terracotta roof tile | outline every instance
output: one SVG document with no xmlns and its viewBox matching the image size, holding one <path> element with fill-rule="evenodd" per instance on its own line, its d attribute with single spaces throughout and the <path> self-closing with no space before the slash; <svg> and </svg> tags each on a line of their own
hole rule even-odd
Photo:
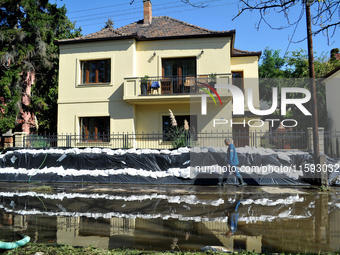
<svg viewBox="0 0 340 255">
<path fill-rule="evenodd" d="M 135 37 L 141 40 L 148 40 L 165 38 L 174 37 L 185 37 L 205 35 L 209 36 L 210 35 L 231 35 L 235 34 L 235 30 L 225 31 L 215 31 L 199 27 L 170 17 L 164 16 L 154 17 L 153 16 L 151 24 L 144 24 L 142 20 L 130 24 L 117 29 L 108 28 L 88 35 L 71 39 L 61 40 L 57 42 L 68 42 L 82 40 L 100 39 L 109 38 Z"/>
<path fill-rule="evenodd" d="M 257 52 L 253 51 L 247 51 L 234 48 L 233 49 L 232 56 L 236 56 L 234 57 L 241 56 L 261 56 L 262 52 L 260 51 Z"/>
<path fill-rule="evenodd" d="M 142 20 L 117 29 L 117 31 L 121 32 L 125 34 L 136 34 L 142 38 L 153 38 L 168 37 L 181 36 L 196 35 L 209 34 L 220 33 L 218 32 L 202 28 L 191 24 L 168 17 L 164 16 L 160 17 L 154 17 L 150 25 L 144 25 Z M 231 32 L 229 31 L 223 31 L 226 32 Z"/>
</svg>

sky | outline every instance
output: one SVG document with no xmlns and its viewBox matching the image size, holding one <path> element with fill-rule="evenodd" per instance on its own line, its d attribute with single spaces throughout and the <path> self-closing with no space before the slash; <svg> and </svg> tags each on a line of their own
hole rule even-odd
<svg viewBox="0 0 340 255">
<path fill-rule="evenodd" d="M 301 49 L 307 51 L 307 40 L 304 40 L 307 34 L 305 13 L 298 24 L 282 30 L 274 30 L 262 22 L 258 31 L 255 26 L 261 18 L 257 12 L 245 12 L 234 20 L 232 20 L 239 12 L 238 0 L 190 0 L 196 4 L 203 3 L 204 8 L 196 8 L 184 3 L 180 0 L 151 0 L 152 4 L 152 16 L 167 16 L 198 26 L 208 29 L 219 31 L 236 30 L 235 48 L 251 51 L 263 51 L 267 47 L 276 50 L 281 50 L 281 57 L 287 52 Z M 71 21 L 75 21 L 77 27 L 82 27 L 82 34 L 85 35 L 99 31 L 104 27 L 105 23 L 110 17 L 114 22 L 114 28 L 118 28 L 137 21 L 143 18 L 143 4 L 142 0 L 136 0 L 130 5 L 130 0 L 61 0 L 50 0 L 51 3 L 56 3 L 60 7 L 65 5 L 68 11 L 67 14 Z M 314 52 L 316 52 L 316 56 L 326 55 L 328 57 L 331 49 L 336 48 L 340 48 L 340 30 L 335 36 L 328 41 L 326 36 L 319 34 L 313 37 Z M 267 16 L 270 24 L 278 27 L 287 25 L 285 18 L 279 14 L 271 12 Z M 299 3 L 289 14 L 291 20 L 296 21 L 300 17 L 301 11 L 301 4 Z M 312 14 L 315 7 L 311 6 Z M 302 42 L 295 43 L 302 40 Z"/>
</svg>

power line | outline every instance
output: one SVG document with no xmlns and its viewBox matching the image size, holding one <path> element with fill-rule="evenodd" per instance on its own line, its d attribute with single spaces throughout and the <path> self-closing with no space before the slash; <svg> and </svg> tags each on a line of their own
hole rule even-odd
<svg viewBox="0 0 340 255">
<path fill-rule="evenodd" d="M 133 8 L 122 9 L 106 12 L 99 13 L 90 15 L 91 17 L 98 16 L 105 14 L 118 13 L 134 10 L 141 10 L 141 8 L 140 7 L 137 7 Z M 161 10 L 159 9 L 161 8 L 156 8 L 158 7 L 166 5 L 170 5 L 171 6 L 166 9 L 173 8 L 181 7 L 183 6 L 188 7 L 188 6 L 182 3 L 179 5 L 172 6 L 174 3 L 167 3 L 169 2 L 161 4 L 153 5 L 153 11 Z M 69 17 L 70 19 L 87 18 L 88 20 L 89 15 L 84 15 L 82 16 L 73 17 Z M 209 1 L 205 1 L 205 3 L 216 2 L 221 1 L 223 0 L 207 0 Z M 128 13 L 124 15 L 128 15 L 130 13 Z M 161 9 L 162 10 L 165 8 L 163 7 Z M 89 10 L 93 10 L 91 9 L 86 9 Z M 190 7 L 192 8 L 191 5 Z M 96 9 L 98 8 L 93 8 Z"/>
<path fill-rule="evenodd" d="M 67 12 L 70 13 L 76 13 L 89 11 L 101 9 L 105 9 L 115 7 L 128 5 L 132 6 L 131 5 L 130 3 L 124 3 L 126 4 L 121 4 L 111 5 L 99 7 L 85 9 L 73 11 Z M 170 4 L 167 1 L 167 3 L 159 4 L 157 6 Z M 212 2 L 217 0 L 212 0 L 214 1 L 205 1 L 203 2 L 204 4 L 208 2 Z M 137 1 L 134 3 L 139 3 L 142 1 Z M 182 3 L 184 2 L 181 1 L 177 1 Z M 202 3 L 201 1 L 200 3 Z"/>
<path fill-rule="evenodd" d="M 122 4 L 112 5 L 99 7 L 93 8 L 84 9 L 75 11 L 67 12 L 70 13 L 76 13 L 89 11 L 101 9 L 105 9 L 115 7 L 126 5 L 129 5 L 129 3 L 125 3 L 127 4 Z"/>
<path fill-rule="evenodd" d="M 168 15 L 166 14 L 173 13 L 178 13 L 183 12 L 194 11 L 199 10 L 190 6 L 190 7 L 188 6 L 190 9 L 179 10 L 170 12 L 165 12 L 157 14 L 157 16 Z M 232 3 L 228 3 L 217 5 L 210 5 L 205 8 L 212 8 L 224 6 L 229 5 L 235 4 L 238 2 L 230 2 Z M 129 20 L 135 20 L 139 18 L 139 17 L 135 16 L 134 17 L 112 20 L 115 22 Z M 99 23 L 95 23 L 80 25 L 78 25 L 82 27 L 87 26 L 91 26 L 100 24 L 104 24 L 101 22 Z M 104 19 L 112 18 L 114 16 L 105 16 L 107 17 L 97 18 L 96 18 L 97 20 Z M 121 16 L 119 17 L 138 13 L 140 12 L 132 12 L 134 13 L 129 13 L 121 15 L 118 16 Z M 175 7 L 168 8 L 166 9 L 171 9 L 179 7 L 177 6 L 173 6 Z M 220 0 L 213 0 L 216 1 L 222 1 Z M 86 22 L 88 20 L 87 18 Z M 159 10 L 161 9 L 156 9 Z M 78 22 L 77 20 L 76 22 Z M 82 22 L 81 20 L 80 22 Z"/>
<path fill-rule="evenodd" d="M 168 15 L 166 14 L 173 13 L 179 13 L 184 12 L 201 10 L 203 8 L 194 8 L 191 6 L 186 5 L 182 3 L 181 5 L 172 6 L 165 8 L 158 8 L 156 7 L 167 5 L 169 5 L 169 3 L 163 3 L 165 4 L 154 5 L 154 10 L 157 11 L 167 9 L 172 9 L 176 8 L 189 7 L 185 9 L 169 12 L 165 12 L 157 14 L 157 16 Z M 91 16 L 86 16 L 88 17 L 84 21 L 80 20 L 73 20 L 73 21 L 68 17 L 69 18 L 71 22 L 75 22 L 79 27 L 84 27 L 89 26 L 100 25 L 100 24 L 104 25 L 104 22 L 100 22 L 88 24 L 83 24 L 85 25 L 77 24 L 86 21 L 88 21 Z M 218 7 L 235 4 L 239 3 L 237 2 L 233 2 L 229 3 L 226 3 L 218 5 L 209 5 L 203 9 Z M 140 15 L 138 17 L 136 16 L 131 17 L 127 18 L 119 19 L 114 20 L 114 22 L 130 20 L 136 20 L 140 18 Z M 123 14 L 118 15 L 118 17 L 126 16 L 128 15 L 135 14 L 141 14 L 139 10 L 134 12 L 130 12 Z M 100 17 L 96 18 L 92 18 L 91 20 L 106 20 L 109 18 L 113 18 L 115 17 L 111 15 L 111 16 Z M 223 0 L 207 0 L 209 1 L 205 1 L 205 3 L 218 2 Z M 29 27 L 28 25 L 24 25 L 20 27 Z M 132 8 L 135 9 L 140 9 L 140 7 L 136 8 Z M 127 12 L 130 9 L 126 9 Z M 117 6 L 122 6 L 120 5 L 114 5 Z M 11 20 L 13 21 L 17 21 L 18 20 Z M 97 8 L 102 8 L 103 7 L 99 7 Z M 88 10 L 92 10 L 90 9 L 85 9 Z M 80 11 L 84 11 L 86 10 L 82 10 Z M 170 5 L 172 5 L 171 2 Z M 77 29 L 77 27 L 74 28 Z M 122 12 L 121 10 L 120 13 Z"/>
</svg>

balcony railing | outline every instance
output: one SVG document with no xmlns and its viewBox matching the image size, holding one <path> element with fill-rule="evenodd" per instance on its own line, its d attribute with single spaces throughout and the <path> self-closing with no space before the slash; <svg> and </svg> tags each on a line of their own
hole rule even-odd
<svg viewBox="0 0 340 255">
<path fill-rule="evenodd" d="M 195 94 L 204 93 L 203 89 L 207 89 L 210 90 L 209 86 L 214 88 L 216 83 L 216 79 L 203 76 L 176 76 L 174 77 L 158 77 L 140 78 L 139 80 L 141 88 L 141 95 L 166 94 Z"/>
<path fill-rule="evenodd" d="M 124 98 L 128 99 L 132 97 L 145 96 L 152 96 L 156 95 L 160 96 L 175 95 L 182 95 L 201 94 L 207 91 L 213 92 L 211 88 L 215 89 L 221 96 L 222 96 L 226 93 L 221 94 L 218 91 L 221 89 L 216 89 L 215 86 L 217 84 L 229 84 L 230 75 L 226 74 L 221 75 L 217 75 L 213 78 L 208 75 L 184 76 L 164 77 L 160 76 L 154 77 L 143 77 L 125 78 Z"/>
</svg>

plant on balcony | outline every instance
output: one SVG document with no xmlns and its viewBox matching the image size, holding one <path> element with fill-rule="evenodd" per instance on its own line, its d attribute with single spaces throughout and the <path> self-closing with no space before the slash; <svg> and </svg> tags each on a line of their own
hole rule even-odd
<svg viewBox="0 0 340 255">
<path fill-rule="evenodd" d="M 212 73 L 208 75 L 209 79 L 209 85 L 214 88 L 216 83 L 217 77 L 216 73 Z"/>
<path fill-rule="evenodd" d="M 145 75 L 145 76 L 141 78 L 141 93 L 142 95 L 146 95 L 147 93 L 147 85 L 149 80 L 149 76 L 147 75 Z"/>
<path fill-rule="evenodd" d="M 173 148 L 177 148 L 184 147 L 189 145 L 189 140 L 190 136 L 189 129 L 189 125 L 187 120 L 184 120 L 184 126 L 179 127 L 176 120 L 174 115 L 172 111 L 169 108 L 171 122 L 171 126 L 168 135 L 168 137 L 172 144 Z"/>
</svg>

